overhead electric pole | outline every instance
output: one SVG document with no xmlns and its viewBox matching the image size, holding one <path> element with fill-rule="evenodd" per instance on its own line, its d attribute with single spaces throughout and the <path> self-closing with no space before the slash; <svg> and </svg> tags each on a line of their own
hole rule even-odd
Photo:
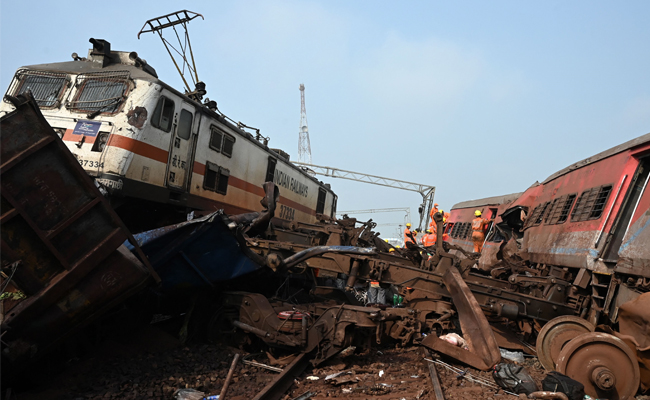
<svg viewBox="0 0 650 400">
<path fill-rule="evenodd" d="M 310 143 L 306 113 L 305 102 L 305 96 L 304 92 L 305 88 L 304 84 L 300 84 L 301 102 L 301 113 L 299 129 L 299 142 L 298 155 L 299 161 L 304 163 L 311 164 L 312 160 Z"/>
<path fill-rule="evenodd" d="M 294 164 L 301 166 L 306 172 L 329 177 L 345 179 L 360 182 L 417 192 L 422 196 L 423 201 L 418 210 L 420 217 L 420 222 L 418 230 L 422 230 L 423 222 L 425 229 L 428 225 L 429 221 L 429 213 L 433 205 L 433 201 L 435 190 L 435 186 L 426 185 L 384 177 L 330 167 L 324 166 L 320 166 L 302 162 L 294 162 Z"/>
</svg>

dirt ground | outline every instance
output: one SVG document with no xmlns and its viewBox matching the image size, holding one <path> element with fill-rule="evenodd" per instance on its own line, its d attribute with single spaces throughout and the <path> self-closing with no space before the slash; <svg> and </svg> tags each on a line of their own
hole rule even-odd
<svg viewBox="0 0 650 400">
<path fill-rule="evenodd" d="M 191 388 L 204 392 L 206 396 L 219 394 L 234 355 L 239 350 L 218 345 L 202 344 L 183 346 L 173 336 L 149 326 L 122 341 L 110 340 L 103 342 L 89 354 L 79 359 L 73 358 L 54 370 L 43 368 L 35 373 L 32 385 L 14 388 L 18 400 L 69 399 L 82 400 L 117 399 L 172 399 L 176 389 Z M 295 380 L 284 399 L 292 399 L 308 392 L 314 393 L 313 399 L 337 398 L 354 399 L 434 399 L 428 365 L 421 348 L 378 347 L 365 354 L 353 354 L 344 358 L 335 358 L 316 368 L 310 367 Z M 471 376 L 482 378 L 496 387 L 489 372 L 482 372 L 456 364 L 451 360 L 440 359 L 462 372 L 452 371 L 441 365 L 436 365 L 446 400 L 495 399 L 517 398 L 499 390 L 470 381 Z M 276 376 L 276 372 L 239 363 L 228 391 L 228 400 L 249 400 Z M 528 359 L 526 365 L 529 372 L 539 383 L 545 374 L 536 359 Z M 339 383 L 324 378 L 338 372 L 344 372 L 338 377 Z M 256 361 L 268 363 L 266 356 L 257 356 Z"/>
</svg>

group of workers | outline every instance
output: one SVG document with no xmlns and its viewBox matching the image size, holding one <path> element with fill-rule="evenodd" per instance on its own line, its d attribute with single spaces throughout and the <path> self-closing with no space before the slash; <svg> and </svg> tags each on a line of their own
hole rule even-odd
<svg viewBox="0 0 650 400">
<path fill-rule="evenodd" d="M 438 209 L 438 205 L 436 202 L 430 212 L 431 221 L 427 230 L 420 240 L 420 244 L 424 247 L 435 246 L 437 239 L 437 225 L 433 219 L 433 217 L 436 213 L 440 213 L 443 218 L 443 231 L 442 240 L 447 241 L 450 237 L 445 233 L 447 220 L 450 214 Z M 475 217 L 472 221 L 471 225 L 472 229 L 472 241 L 474 245 L 474 252 L 479 253 L 482 251 L 483 244 L 485 240 L 485 232 L 489 224 L 494 219 L 484 219 L 480 210 L 474 212 Z M 417 230 L 411 230 L 411 224 L 407 222 L 404 234 L 404 246 L 407 247 L 407 243 L 417 243 L 416 237 L 418 233 Z"/>
</svg>

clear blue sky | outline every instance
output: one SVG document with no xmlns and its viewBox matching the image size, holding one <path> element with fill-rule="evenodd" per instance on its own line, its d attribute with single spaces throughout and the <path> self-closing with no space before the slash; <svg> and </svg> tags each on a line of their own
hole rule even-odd
<svg viewBox="0 0 650 400">
<path fill-rule="evenodd" d="M 159 39 L 152 34 L 135 38 L 145 20 L 183 8 L 204 14 L 205 20 L 192 21 L 190 28 L 200 79 L 207 83 L 208 94 L 229 117 L 259 128 L 271 139 L 270 146 L 283 148 L 296 160 L 300 103 L 298 84 L 305 83 L 308 121 L 314 163 L 428 184 L 437 186 L 436 201 L 447 211 L 456 202 L 520 191 L 569 164 L 650 131 L 650 1 L 555 1 L 533 2 L 511 1 L 322 1 L 122 2 L 55 1 L 30 3 L 2 0 L 0 12 L 0 83 L 5 91 L 15 70 L 22 65 L 70 60 L 72 51 L 85 56 L 91 37 L 107 39 L 115 50 L 135 51 L 155 67 L 162 79 L 181 89 L 181 83 Z M 417 194 L 327 178 L 339 196 L 339 210 L 411 206 L 413 221 L 420 200 Z M 402 222 L 400 214 L 366 215 L 382 223 Z M 390 226 L 379 226 L 385 237 L 394 232 Z"/>
</svg>

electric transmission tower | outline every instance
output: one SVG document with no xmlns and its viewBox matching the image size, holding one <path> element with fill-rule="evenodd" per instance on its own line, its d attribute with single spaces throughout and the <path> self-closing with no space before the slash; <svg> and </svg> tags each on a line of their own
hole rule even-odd
<svg viewBox="0 0 650 400">
<path fill-rule="evenodd" d="M 301 114 L 299 130 L 299 150 L 298 157 L 300 162 L 311 164 L 312 160 L 310 143 L 306 113 L 305 103 L 304 84 L 300 84 L 301 102 Z"/>
</svg>

